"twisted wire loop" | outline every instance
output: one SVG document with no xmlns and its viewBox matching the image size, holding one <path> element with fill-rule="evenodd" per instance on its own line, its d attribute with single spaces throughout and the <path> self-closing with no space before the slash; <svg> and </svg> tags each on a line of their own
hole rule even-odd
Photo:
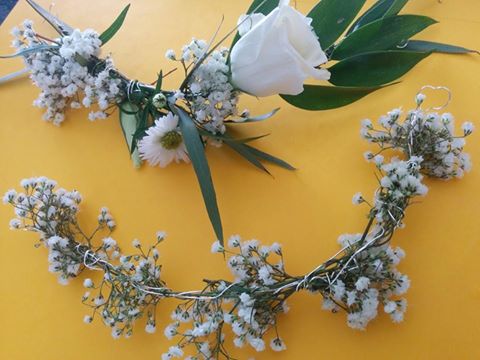
<svg viewBox="0 0 480 360">
<path fill-rule="evenodd" d="M 428 108 L 423 111 L 427 112 L 433 110 L 438 111 L 442 110 L 447 107 L 450 103 L 452 99 L 452 93 L 450 89 L 448 87 L 444 86 L 439 86 L 425 85 L 420 88 L 421 89 L 417 92 L 417 96 L 423 93 L 421 92 L 426 89 L 430 89 L 435 91 L 440 90 L 440 91 L 444 91 L 447 93 L 448 97 L 446 102 L 440 106 Z"/>
<path fill-rule="evenodd" d="M 130 80 L 128 83 L 127 87 L 126 85 L 126 94 L 129 101 L 132 101 L 130 97 L 136 93 L 140 93 L 141 94 L 142 92 L 140 88 L 139 83 L 137 80 Z"/>
<path fill-rule="evenodd" d="M 451 102 L 452 98 L 452 92 L 448 87 L 442 86 L 425 85 L 420 88 L 416 95 L 416 99 L 420 95 L 422 95 L 424 90 L 429 89 L 436 91 L 445 91 L 448 95 L 447 99 L 445 103 L 439 106 L 423 109 L 421 108 L 421 104 L 418 105 L 416 111 L 413 112 L 410 121 L 409 132 L 408 137 L 409 157 L 413 156 L 414 137 L 415 135 L 415 127 L 419 127 L 423 124 L 418 123 L 418 112 L 421 111 L 428 112 L 433 110 L 438 111 L 442 110 L 449 106 Z"/>
</svg>

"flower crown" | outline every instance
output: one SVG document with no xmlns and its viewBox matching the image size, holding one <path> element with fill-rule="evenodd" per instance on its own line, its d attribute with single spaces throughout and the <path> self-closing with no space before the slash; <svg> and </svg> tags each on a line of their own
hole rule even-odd
<svg viewBox="0 0 480 360">
<path fill-rule="evenodd" d="M 98 226 L 90 236 L 83 232 L 77 218 L 81 197 L 77 191 L 55 190 L 56 183 L 46 178 L 32 178 L 20 182 L 25 192 L 7 191 L 3 201 L 14 206 L 17 217 L 11 221 L 11 228 L 38 232 L 42 244 L 48 249 L 49 269 L 64 285 L 84 271 L 95 270 L 102 273 L 100 280 L 84 279 L 87 290 L 81 301 L 93 311 L 83 319 L 88 324 L 97 316 L 109 327 L 114 338 L 131 336 L 135 321 L 143 316 L 147 317 L 146 333 L 156 332 L 155 307 L 166 298 L 181 301 L 171 315 L 172 321 L 163 332 L 168 339 L 178 339 L 176 344 L 162 355 L 162 359 L 180 358 L 187 354 L 187 359 L 232 359 L 229 353 L 228 327 L 233 333 L 234 346 L 243 347 L 246 343 L 258 351 L 264 351 L 266 338 L 270 337 L 270 348 L 276 352 L 287 348 L 277 330 L 278 315 L 288 311 L 287 300 L 302 289 L 323 296 L 323 309 L 333 312 L 346 311 L 348 325 L 355 329 L 364 329 L 377 315 L 380 307 L 395 323 L 403 321 L 408 302 L 402 297 L 409 288 L 410 280 L 396 268 L 405 255 L 402 249 L 389 245 L 396 230 L 402 228 L 406 210 L 414 198 L 428 193 L 421 174 L 446 179 L 459 178 L 470 169 L 469 155 L 463 152 L 466 137 L 473 133 L 473 124 L 463 123 L 461 136 L 454 136 L 454 116 L 420 109 L 426 97 L 420 92 L 416 97 L 417 107 L 405 114 L 398 108 L 379 118 L 377 129 L 368 118 L 362 122 L 361 136 L 380 147 L 377 153 L 367 152 L 364 158 L 374 163 L 380 183 L 370 204 L 359 192 L 352 198 L 353 204 L 366 204 L 369 208 L 367 225 L 361 233 L 340 235 L 341 250 L 307 274 L 299 276 L 289 274 L 284 265 L 282 248 L 278 243 L 263 247 L 257 240 L 242 241 L 239 236 L 231 236 L 226 246 L 217 241 L 212 245 L 211 251 L 228 257 L 227 263 L 234 280 L 206 280 L 204 289 L 196 291 L 176 291 L 166 285 L 159 259 L 158 245 L 165 239 L 165 233 L 159 232 L 153 245 L 146 247 L 137 240 L 133 240 L 134 254 L 124 254 L 111 236 L 115 223 L 107 208 L 103 208 L 98 218 Z M 388 161 L 384 153 L 393 150 L 401 155 L 403 160 L 392 155 Z M 95 244 L 102 231 L 107 231 L 107 236 Z"/>
<path fill-rule="evenodd" d="M 223 245 L 223 229 L 205 149 L 208 144 L 229 147 L 254 166 L 268 173 L 263 163 L 268 162 L 293 171 L 292 165 L 249 144 L 265 136 L 236 137 L 232 129 L 236 126 L 265 120 L 276 114 L 278 108 L 263 116 L 250 116 L 249 111 L 238 110 L 239 96 L 244 93 L 259 97 L 278 94 L 291 105 L 308 110 L 324 110 L 345 106 L 391 83 L 433 52 L 466 53 L 473 51 L 461 47 L 409 39 L 436 22 L 425 16 L 398 14 L 408 1 L 380 0 L 355 20 L 366 0 L 350 1 L 347 7 L 344 0 L 322 0 L 305 16 L 290 6 L 288 0 L 255 0 L 236 27 L 215 44 L 220 27 L 210 42 L 193 39 L 178 55 L 171 49 L 165 55 L 185 71 L 185 79 L 176 91 L 164 90 L 161 82 L 168 73 L 160 72 L 155 82 L 149 84 L 130 79 L 118 70 L 110 57 L 100 58 L 100 50 L 118 31 L 124 22 L 129 6 L 124 9 L 110 27 L 101 34 L 89 29 L 81 32 L 55 17 L 32 0 L 26 0 L 57 31 L 61 37 L 50 39 L 36 32 L 31 21 L 25 21 L 22 29 L 15 28 L 13 45 L 18 51 L 9 57 L 22 56 L 33 83 L 42 90 L 34 105 L 46 109 L 44 119 L 58 125 L 63 122 L 67 108 L 96 107 L 89 115 L 90 120 L 104 119 L 118 109 L 123 132 L 134 163 L 139 167 L 143 159 L 151 165 L 164 167 L 173 162 L 191 162 L 196 173 L 210 220 L 219 240 Z M 308 78 L 325 81 L 323 85 L 303 85 Z M 236 32 L 230 48 L 220 48 L 221 44 Z M 12 79 L 21 72 L 3 77 L 0 82 Z"/>
</svg>

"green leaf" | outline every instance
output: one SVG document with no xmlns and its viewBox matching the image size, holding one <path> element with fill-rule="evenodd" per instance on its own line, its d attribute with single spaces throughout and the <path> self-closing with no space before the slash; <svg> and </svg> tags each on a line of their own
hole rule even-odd
<svg viewBox="0 0 480 360">
<path fill-rule="evenodd" d="M 137 105 L 132 103 L 128 101 L 123 101 L 125 102 L 118 103 L 117 105 L 123 113 L 124 112 L 130 115 L 136 115 L 139 111 L 140 110 Z M 124 104 L 128 105 L 124 107 Z M 134 108 L 133 109 L 133 110 L 130 109 Z"/>
<path fill-rule="evenodd" d="M 369 87 L 347 87 L 333 86 L 311 85 L 304 85 L 304 91 L 300 94 L 295 96 L 289 95 L 281 95 L 282 98 L 293 106 L 306 110 L 315 111 L 332 109 L 345 106 L 357 101 L 371 93 L 382 88 L 381 86 Z"/>
<path fill-rule="evenodd" d="M 404 44 L 414 35 L 437 22 L 429 17 L 413 15 L 398 15 L 377 20 L 366 25 L 346 37 L 335 49 L 331 58 L 335 60 L 341 60 L 358 54 L 381 50 L 387 50 L 400 44 Z"/>
<path fill-rule="evenodd" d="M 205 154 L 204 146 L 194 122 L 184 110 L 176 106 L 172 106 L 172 110 L 179 116 L 179 120 L 180 127 L 188 153 L 195 171 L 199 183 L 210 220 L 219 241 L 222 245 L 224 240 L 221 220 L 217 203 L 216 195 L 212 180 L 210 171 Z"/>
<path fill-rule="evenodd" d="M 102 42 L 102 46 L 106 44 L 117 32 L 121 27 L 122 26 L 130 6 L 130 4 L 129 3 L 122 11 L 109 28 L 104 31 L 100 36 L 99 38 Z"/>
<path fill-rule="evenodd" d="M 163 72 L 162 69 L 158 75 L 158 78 L 156 83 L 155 92 L 157 93 L 161 91 L 163 79 Z"/>
<path fill-rule="evenodd" d="M 225 121 L 226 123 L 233 124 L 239 124 L 262 121 L 270 118 L 276 114 L 280 109 L 281 108 L 277 108 L 266 114 L 258 116 L 253 117 L 243 118 L 236 120 L 229 120 Z"/>
<path fill-rule="evenodd" d="M 420 40 L 411 40 L 403 47 L 400 49 L 406 51 L 429 52 L 445 53 L 452 54 L 456 54 L 475 53 L 480 54 L 479 51 L 465 48 L 463 47 L 440 43 Z"/>
<path fill-rule="evenodd" d="M 51 45 L 41 44 L 43 45 L 38 45 L 24 49 L 20 50 L 13 54 L 9 55 L 0 55 L 0 58 L 13 58 L 23 56 L 25 56 L 29 54 L 46 50 L 50 50 L 59 47 L 55 45 Z"/>
<path fill-rule="evenodd" d="M 132 151 L 134 144 L 133 138 L 138 126 L 138 121 L 135 110 L 136 108 L 138 112 L 138 109 L 134 103 L 126 102 L 119 106 L 120 112 L 120 122 L 123 133 L 129 150 L 131 154 L 131 157 L 135 167 L 138 168 L 140 167 L 142 162 L 139 156 L 138 148 Z M 122 110 L 125 109 L 126 111 Z"/>
<path fill-rule="evenodd" d="M 363 26 L 379 19 L 389 16 L 395 15 L 404 7 L 408 0 L 379 0 L 360 17 L 357 20 L 348 30 L 347 35 L 357 30 Z"/>
<path fill-rule="evenodd" d="M 245 144 L 244 143 L 244 147 L 250 151 L 253 155 L 262 160 L 267 161 L 283 168 L 289 170 L 296 170 L 296 168 L 291 165 L 283 160 L 255 148 L 249 145 Z"/>
<path fill-rule="evenodd" d="M 240 144 L 234 141 L 225 141 L 225 144 L 232 148 L 235 151 L 249 162 L 255 166 L 256 167 L 270 175 L 272 175 L 270 173 L 258 159 L 248 148 L 245 144 Z"/>
<path fill-rule="evenodd" d="M 70 35 L 73 31 L 72 27 L 61 20 L 54 16 L 48 11 L 42 7 L 32 0 L 27 0 L 27 3 L 41 16 L 62 36 L 66 35 Z"/>
<path fill-rule="evenodd" d="M 394 0 L 391 5 L 386 12 L 384 16 L 385 17 L 393 16 L 398 14 L 408 2 L 410 0 Z"/>
<path fill-rule="evenodd" d="M 267 15 L 279 6 L 279 0 L 254 0 L 247 11 L 246 14 L 256 13 L 260 13 L 266 15 Z"/>
<path fill-rule="evenodd" d="M 348 27 L 363 6 L 366 0 L 322 0 L 309 12 L 308 17 L 312 18 L 312 26 L 319 39 L 321 45 L 323 49 L 326 49 L 332 45 Z"/>
<path fill-rule="evenodd" d="M 137 124 L 136 130 L 133 135 L 133 138 L 131 144 L 130 151 L 132 155 L 137 149 L 137 141 L 143 137 L 146 129 L 147 129 L 148 125 L 148 120 L 149 112 L 150 110 L 148 106 L 146 106 L 141 110 L 143 111 L 138 110 L 136 114 Z"/>
<path fill-rule="evenodd" d="M 403 51 L 395 51 L 391 50 L 389 51 L 373 52 L 354 56 L 341 61 L 329 68 L 331 74 L 330 83 L 340 86 L 354 86 L 365 87 L 376 86 L 388 83 L 395 80 L 405 74 L 419 62 L 431 54 L 431 53 Z"/>
</svg>

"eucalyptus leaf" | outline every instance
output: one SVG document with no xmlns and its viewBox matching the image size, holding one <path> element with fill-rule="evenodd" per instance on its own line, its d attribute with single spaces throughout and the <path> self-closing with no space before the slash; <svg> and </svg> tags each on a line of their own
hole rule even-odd
<svg viewBox="0 0 480 360">
<path fill-rule="evenodd" d="M 25 56 L 29 54 L 47 50 L 50 50 L 58 48 L 58 46 L 54 45 L 41 44 L 24 49 L 20 50 L 17 52 L 13 54 L 9 55 L 0 55 L 0 58 L 13 58 L 23 56 Z"/>
<path fill-rule="evenodd" d="M 230 136 L 226 133 L 222 134 L 214 134 L 210 132 L 203 129 L 198 129 L 200 135 L 205 136 L 211 138 L 215 140 L 226 142 L 245 143 L 251 142 L 265 137 L 271 135 L 269 134 L 265 134 L 257 136 L 250 137 L 244 138 L 234 138 Z"/>
<path fill-rule="evenodd" d="M 64 22 L 53 15 L 48 11 L 32 0 L 26 0 L 29 5 L 41 16 L 62 36 L 69 35 L 75 30 L 69 25 Z"/>
<path fill-rule="evenodd" d="M 138 148 L 132 151 L 134 144 L 133 138 L 136 131 L 137 131 L 138 121 L 135 111 L 137 109 L 136 105 L 129 102 L 124 102 L 121 107 L 119 105 L 120 113 L 120 122 L 123 133 L 129 150 L 131 154 L 131 157 L 135 167 L 138 168 L 140 167 L 142 162 L 139 156 Z M 126 111 L 122 110 L 125 109 Z"/>
<path fill-rule="evenodd" d="M 156 83 L 155 92 L 157 93 L 161 91 L 163 80 L 163 72 L 162 69 L 158 75 L 158 78 Z"/>
<path fill-rule="evenodd" d="M 244 158 L 249 162 L 259 169 L 265 172 L 270 175 L 272 175 L 270 173 L 260 161 L 249 149 L 245 144 L 240 144 L 234 141 L 225 141 L 225 144 L 231 148 Z"/>
<path fill-rule="evenodd" d="M 204 146 L 197 128 L 194 122 L 186 112 L 182 109 L 173 105 L 171 110 L 178 114 L 180 127 L 188 153 L 195 171 L 200 186 L 207 211 L 216 235 L 219 241 L 222 246 L 224 241 L 222 225 L 217 202 L 216 195 L 207 160 L 205 154 Z"/>
<path fill-rule="evenodd" d="M 388 10 L 386 12 L 384 16 L 385 17 L 386 17 L 398 14 L 408 2 L 410 0 L 394 0 Z"/>
<path fill-rule="evenodd" d="M 244 147 L 250 151 L 253 155 L 260 159 L 274 164 L 288 170 L 295 170 L 297 169 L 285 161 L 278 158 L 251 146 L 244 143 Z"/>
<path fill-rule="evenodd" d="M 137 149 L 137 142 L 144 134 L 148 126 L 148 118 L 150 110 L 148 106 L 146 106 L 142 109 L 138 110 L 137 114 L 136 112 L 137 124 L 136 131 L 134 132 L 132 141 L 130 149 L 132 155 Z M 136 105 L 134 104 L 132 103 L 132 105 Z"/>
<path fill-rule="evenodd" d="M 312 85 L 304 85 L 304 91 L 298 95 L 281 95 L 282 98 L 293 106 L 306 110 L 315 111 L 332 109 L 342 107 L 361 99 L 371 93 L 382 88 L 381 86 L 369 87 L 350 87 L 334 86 Z"/>
<path fill-rule="evenodd" d="M 431 52 L 441 53 L 456 54 L 476 53 L 479 54 L 479 51 L 465 48 L 463 47 L 440 43 L 420 40 L 410 40 L 405 46 L 401 47 L 401 50 L 408 51 Z"/>
<path fill-rule="evenodd" d="M 398 15 L 377 20 L 366 25 L 346 37 L 334 50 L 331 57 L 334 60 L 339 60 L 359 54 L 374 51 L 391 49 L 397 45 L 406 43 L 411 37 L 428 27 L 436 23 L 436 21 L 426 16 L 410 15 Z"/>
<path fill-rule="evenodd" d="M 121 111 L 126 113 L 127 114 L 134 115 L 138 113 L 140 109 L 139 108 L 137 105 L 132 103 L 128 101 L 125 101 L 117 104 Z M 124 104 L 127 104 L 126 108 L 125 106 L 124 108 Z"/>
<path fill-rule="evenodd" d="M 264 15 L 267 15 L 279 6 L 279 0 L 254 0 L 247 11 L 246 14 L 256 13 L 260 13 Z"/>
<path fill-rule="evenodd" d="M 130 7 L 129 3 L 122 11 L 109 28 L 104 31 L 99 37 L 102 43 L 102 47 L 104 45 L 116 34 L 123 24 L 127 14 Z"/>
<path fill-rule="evenodd" d="M 312 18 L 312 26 L 319 39 L 321 45 L 323 49 L 326 49 L 332 45 L 348 27 L 366 2 L 366 0 L 321 0 L 309 13 L 307 16 Z"/>
<path fill-rule="evenodd" d="M 329 68 L 331 74 L 330 83 L 340 86 L 351 86 L 368 87 L 382 85 L 394 81 L 406 73 L 411 69 L 419 62 L 431 54 L 430 52 L 395 51 L 391 50 L 387 51 L 373 52 L 354 56 L 341 61 Z"/>
<path fill-rule="evenodd" d="M 357 30 L 363 26 L 379 19 L 389 16 L 396 15 L 403 7 L 409 0 L 379 0 L 361 16 L 357 19 L 347 32 L 347 35 Z"/>
</svg>

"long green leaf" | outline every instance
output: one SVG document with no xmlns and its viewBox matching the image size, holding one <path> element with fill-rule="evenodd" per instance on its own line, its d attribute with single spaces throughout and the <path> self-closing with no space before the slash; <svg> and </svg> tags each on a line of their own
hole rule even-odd
<svg viewBox="0 0 480 360">
<path fill-rule="evenodd" d="M 244 147 L 249 150 L 252 154 L 258 158 L 269 162 L 288 170 L 295 170 L 297 169 L 285 161 L 278 158 L 262 151 L 249 145 L 245 144 L 244 143 Z"/>
<path fill-rule="evenodd" d="M 366 87 L 382 85 L 393 81 L 405 74 L 419 62 L 431 54 L 431 53 L 403 51 L 393 51 L 372 52 L 351 57 L 341 61 L 329 68 L 331 74 L 330 83 L 340 86 L 353 86 Z"/>
<path fill-rule="evenodd" d="M 339 60 L 363 53 L 375 51 L 391 49 L 397 45 L 406 43 L 411 37 L 428 27 L 436 23 L 436 21 L 428 17 L 413 15 L 398 15 L 377 20 L 362 27 L 348 36 L 337 46 L 332 54 L 331 58 L 335 60 Z"/>
<path fill-rule="evenodd" d="M 158 75 L 158 77 L 155 88 L 155 92 L 157 93 L 161 91 L 163 80 L 163 72 L 162 69 Z"/>
<path fill-rule="evenodd" d="M 246 14 L 256 13 L 260 13 L 266 15 L 267 15 L 271 12 L 277 7 L 279 6 L 279 0 L 254 0 L 247 11 Z"/>
<path fill-rule="evenodd" d="M 398 14 L 408 2 L 410 0 L 394 0 L 390 7 L 385 14 L 384 17 L 392 16 Z"/>
<path fill-rule="evenodd" d="M 212 225 L 219 242 L 223 245 L 224 238 L 221 220 L 217 202 L 216 195 L 207 160 L 205 154 L 204 146 L 199 133 L 193 121 L 187 113 L 182 109 L 178 107 L 172 106 L 172 110 L 179 116 L 180 122 L 180 127 L 188 153 L 195 171 L 200 186 L 207 211 Z"/>
<path fill-rule="evenodd" d="M 137 141 L 143 137 L 148 126 L 148 125 L 149 108 L 147 104 L 143 109 L 139 109 L 136 114 L 137 123 L 136 130 L 133 135 L 133 138 L 131 144 L 130 151 L 132 155 L 133 155 L 136 150 L 137 152 Z M 133 104 L 132 104 L 134 108 L 137 105 Z"/>
<path fill-rule="evenodd" d="M 245 144 L 240 144 L 234 141 L 225 141 L 225 144 L 230 147 L 249 162 L 259 169 L 265 172 L 270 175 L 271 175 L 269 171 L 265 167 L 258 159 L 248 148 Z"/>
<path fill-rule="evenodd" d="M 315 111 L 332 109 L 345 106 L 357 101 L 371 93 L 382 88 L 381 86 L 369 87 L 349 87 L 333 86 L 311 85 L 304 85 L 304 91 L 300 94 L 295 96 L 289 95 L 281 95 L 282 98 L 293 106 L 306 110 Z"/>
<path fill-rule="evenodd" d="M 323 49 L 326 49 L 336 41 L 347 28 L 364 5 L 366 0 L 322 0 L 309 12 L 308 17 L 312 18 L 312 26 L 319 39 L 321 45 Z"/>
<path fill-rule="evenodd" d="M 396 15 L 405 5 L 409 0 L 379 0 L 361 16 L 357 19 L 347 32 L 347 35 L 357 30 L 363 26 L 379 19 L 389 16 Z"/>
<path fill-rule="evenodd" d="M 29 5 L 41 16 L 61 35 L 69 35 L 73 32 L 73 28 L 69 25 L 64 22 L 53 15 L 48 11 L 32 0 L 26 0 Z"/>
<path fill-rule="evenodd" d="M 135 111 L 137 109 L 136 105 L 129 102 L 124 102 L 121 107 L 119 105 L 120 115 L 120 122 L 123 133 L 133 162 L 135 167 L 138 168 L 140 167 L 142 162 L 139 155 L 138 149 L 134 149 L 132 152 L 134 140 L 133 138 L 138 126 L 138 120 Z"/>
<path fill-rule="evenodd" d="M 479 51 L 465 48 L 463 47 L 440 43 L 420 40 L 409 40 L 405 47 L 400 48 L 405 51 L 430 52 L 444 53 L 453 54 L 458 54 L 475 53 L 480 54 Z"/>
<path fill-rule="evenodd" d="M 102 33 L 99 38 L 102 42 L 102 46 L 104 45 L 116 34 L 123 24 L 124 21 L 130 6 L 130 4 L 128 4 L 122 11 L 119 15 L 111 25 L 111 26 Z"/>
<path fill-rule="evenodd" d="M 25 56 L 29 54 L 41 51 L 54 49 L 59 47 L 55 45 L 51 45 L 41 44 L 43 45 L 38 45 L 21 50 L 13 54 L 9 55 L 0 55 L 0 58 L 13 58 L 23 56 Z"/>
</svg>

